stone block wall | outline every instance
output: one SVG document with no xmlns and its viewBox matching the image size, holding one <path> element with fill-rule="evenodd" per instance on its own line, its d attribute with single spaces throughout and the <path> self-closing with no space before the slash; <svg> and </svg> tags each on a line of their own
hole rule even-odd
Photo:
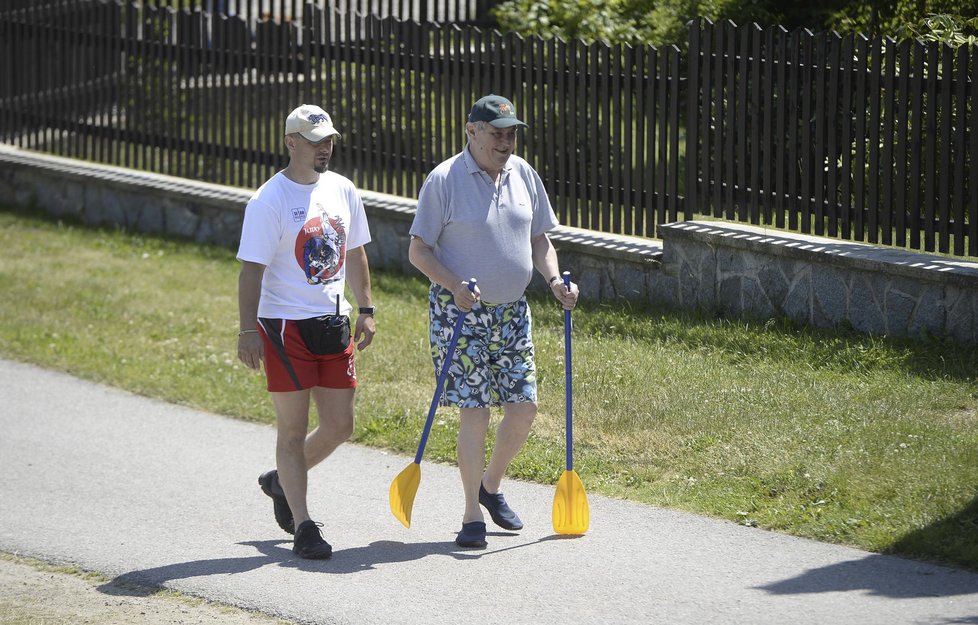
<svg viewBox="0 0 978 625">
<path fill-rule="evenodd" d="M 978 344 L 978 264 L 931 255 L 764 229 L 743 224 L 693 221 L 660 226 L 661 241 L 561 227 L 551 233 L 563 269 L 571 271 L 586 300 L 631 300 L 679 309 L 694 309 L 735 317 L 763 318 L 785 317 L 817 327 L 850 326 L 862 332 L 893 336 L 946 335 L 966 344 Z M 236 249 L 245 205 L 252 191 L 54 157 L 0 145 L 0 197 L 13 204 L 96 225 L 119 225 L 135 231 L 178 236 Z M 363 191 L 373 241 L 366 247 L 371 267 L 418 274 L 408 261 L 409 229 L 417 203 L 412 199 Z M 542 277 L 536 275 L 530 289 L 547 290 Z"/>
<path fill-rule="evenodd" d="M 902 337 L 949 336 L 960 342 L 978 345 L 978 264 L 950 258 L 864 244 L 781 232 L 747 225 L 696 221 L 664 225 L 660 230 L 664 247 L 663 272 L 673 277 L 675 285 L 661 290 L 675 298 L 670 304 L 680 308 L 701 308 L 729 316 L 759 318 L 785 317 L 817 327 L 849 326 L 864 333 Z"/>
<path fill-rule="evenodd" d="M 22 207 L 34 207 L 52 216 L 76 219 L 91 225 L 119 225 L 135 231 L 181 236 L 202 243 L 210 243 L 236 249 L 239 241 L 244 208 L 253 190 L 228 187 L 121 168 L 93 164 L 31 152 L 0 144 L 0 198 L 13 198 L 13 203 Z M 661 244 L 657 241 L 633 237 L 620 237 L 571 228 L 560 228 L 551 235 L 561 258 L 562 268 L 572 271 L 585 296 L 591 299 L 625 297 L 643 299 L 648 296 L 649 282 L 643 278 L 644 272 L 661 254 Z M 409 230 L 416 206 L 416 200 L 366 191 L 362 194 L 373 240 L 366 248 L 371 267 L 395 270 L 412 275 L 421 275 L 408 261 Z M 544 278 L 536 274 L 530 288 L 545 290 Z"/>
</svg>

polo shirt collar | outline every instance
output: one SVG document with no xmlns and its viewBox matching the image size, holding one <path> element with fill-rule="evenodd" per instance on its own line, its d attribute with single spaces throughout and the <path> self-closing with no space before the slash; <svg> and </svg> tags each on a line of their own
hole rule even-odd
<svg viewBox="0 0 978 625">
<path fill-rule="evenodd" d="M 467 143 L 465 148 L 463 151 L 463 160 L 468 174 L 476 174 L 483 173 L 484 171 L 475 160 L 469 149 L 471 143 Z M 504 178 L 508 175 L 512 168 L 508 159 L 506 164 L 501 171 L 501 178 Z"/>
</svg>

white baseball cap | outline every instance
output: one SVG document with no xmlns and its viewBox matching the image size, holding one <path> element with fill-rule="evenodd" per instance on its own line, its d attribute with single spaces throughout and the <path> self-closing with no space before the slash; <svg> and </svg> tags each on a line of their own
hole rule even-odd
<svg viewBox="0 0 978 625">
<path fill-rule="evenodd" d="M 328 138 L 341 138 L 340 133 L 336 130 L 328 113 L 318 106 L 303 104 L 296 108 L 288 115 L 285 125 L 285 135 L 298 133 L 313 143 L 318 143 Z"/>
</svg>

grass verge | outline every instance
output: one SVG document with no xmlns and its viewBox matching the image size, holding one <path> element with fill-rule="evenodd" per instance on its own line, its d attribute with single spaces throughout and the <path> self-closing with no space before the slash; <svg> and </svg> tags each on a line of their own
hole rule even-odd
<svg viewBox="0 0 978 625">
<path fill-rule="evenodd" d="M 898 341 L 843 332 L 815 331 L 783 321 L 736 321 L 613 303 L 584 302 L 574 314 L 575 466 L 589 492 L 674 508 L 806 537 L 978 569 L 978 435 L 978 350 L 937 339 Z M 242 419 L 270 422 L 275 418 L 261 377 L 235 360 L 237 264 L 232 250 L 53 221 L 0 211 L 0 356 L 59 370 L 152 397 Z M 373 346 L 358 356 L 358 419 L 355 442 L 414 455 L 435 380 L 427 348 L 426 283 L 415 278 L 374 271 L 379 334 Z M 563 316 L 553 301 L 532 293 L 542 409 L 529 441 L 512 466 L 511 476 L 554 485 L 563 468 Z M 453 410 L 439 411 L 425 454 L 428 461 L 452 462 L 458 423 Z"/>
</svg>

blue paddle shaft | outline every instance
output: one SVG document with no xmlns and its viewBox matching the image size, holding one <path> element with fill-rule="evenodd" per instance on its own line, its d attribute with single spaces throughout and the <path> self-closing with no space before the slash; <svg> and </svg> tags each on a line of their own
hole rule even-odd
<svg viewBox="0 0 978 625">
<path fill-rule="evenodd" d="M 572 448 L 573 444 L 572 425 L 572 364 L 571 335 L 572 329 L 571 310 L 564 309 L 565 357 L 565 396 L 566 418 L 566 471 L 573 471 L 573 457 Z M 562 274 L 565 287 L 569 290 L 571 278 L 569 271 Z"/>
<path fill-rule="evenodd" d="M 414 462 L 416 464 L 420 464 L 430 432 L 444 383 L 448 373 L 467 313 L 459 310 L 445 359 L 437 380 L 435 389 Z M 474 292 L 476 284 L 476 278 L 471 278 L 468 283 L 469 291 Z"/>
</svg>

